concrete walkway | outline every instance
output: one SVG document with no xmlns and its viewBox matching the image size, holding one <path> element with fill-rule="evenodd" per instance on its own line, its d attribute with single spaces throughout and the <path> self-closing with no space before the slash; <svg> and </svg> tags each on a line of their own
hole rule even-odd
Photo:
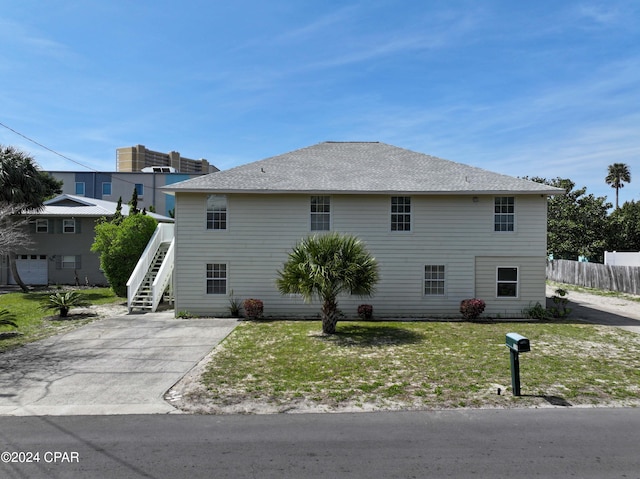
<svg viewBox="0 0 640 479">
<path fill-rule="evenodd" d="M 91 415 L 114 414 L 163 414 L 180 412 L 163 399 L 163 395 L 238 325 L 237 319 L 174 319 L 172 310 L 158 313 L 124 315 L 97 321 L 68 333 L 48 338 L 0 355 L 0 415 Z"/>
</svg>

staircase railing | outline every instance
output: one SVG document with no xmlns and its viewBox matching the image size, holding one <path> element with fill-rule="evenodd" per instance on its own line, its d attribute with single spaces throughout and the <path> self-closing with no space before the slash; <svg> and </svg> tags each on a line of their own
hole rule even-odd
<svg viewBox="0 0 640 479">
<path fill-rule="evenodd" d="M 172 277 L 172 273 L 174 268 L 174 248 L 175 240 L 172 240 L 152 285 L 152 311 L 156 311 L 159 303 Z"/>
<path fill-rule="evenodd" d="M 127 301 L 128 311 L 131 312 L 132 306 L 132 302 L 140 287 L 149 268 L 152 263 L 154 256 L 160 245 L 164 242 L 172 241 L 174 237 L 174 224 L 166 223 L 159 223 L 154 233 L 142 254 L 127 283 Z"/>
</svg>

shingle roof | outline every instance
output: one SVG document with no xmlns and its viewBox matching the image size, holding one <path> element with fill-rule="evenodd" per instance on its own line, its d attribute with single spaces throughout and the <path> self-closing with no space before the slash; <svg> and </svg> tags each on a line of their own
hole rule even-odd
<svg viewBox="0 0 640 479">
<path fill-rule="evenodd" d="M 76 196 L 74 195 L 64 194 L 44 202 L 43 209 L 36 211 L 30 211 L 26 213 L 30 216 L 63 216 L 68 217 L 72 216 L 77 217 L 109 217 L 115 214 L 117 203 L 98 199 Z M 173 222 L 173 219 L 162 215 L 148 212 L 148 215 L 162 222 Z M 129 206 L 123 203 L 122 208 L 122 216 L 128 216 L 129 212 Z"/>
<path fill-rule="evenodd" d="M 565 191 L 538 183 L 508 176 L 378 142 L 325 142 L 237 167 L 162 187 L 166 192 L 225 192 L 282 193 L 286 192 L 325 193 L 390 193 L 445 194 L 515 193 L 524 194 L 559 194 Z"/>
</svg>

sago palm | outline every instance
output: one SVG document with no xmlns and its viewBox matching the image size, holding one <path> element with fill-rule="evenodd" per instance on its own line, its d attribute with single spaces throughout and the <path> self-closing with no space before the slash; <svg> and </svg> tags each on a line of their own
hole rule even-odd
<svg viewBox="0 0 640 479">
<path fill-rule="evenodd" d="M 361 296 L 371 296 L 378 279 L 378 262 L 370 255 L 361 241 L 354 236 L 331 233 L 325 235 L 313 236 L 299 242 L 293 249 L 283 267 L 282 271 L 278 271 L 277 287 L 282 294 L 300 294 L 306 302 L 311 302 L 315 297 L 322 301 L 321 317 L 323 333 L 328 334 L 335 333 L 339 313 L 337 299 L 342 292 Z"/>
<path fill-rule="evenodd" d="M 9 311 L 5 309 L 0 309 L 0 326 L 9 326 L 17 328 L 18 326 L 16 322 L 16 318 L 14 314 Z"/>
<path fill-rule="evenodd" d="M 69 291 L 65 293 L 58 292 L 50 295 L 47 301 L 43 306 L 44 309 L 57 309 L 59 312 L 59 317 L 67 317 L 69 310 L 74 307 L 80 307 L 87 306 L 88 304 L 83 295 L 75 291 Z"/>
<path fill-rule="evenodd" d="M 619 189 L 624 187 L 624 182 L 629 183 L 631 182 L 631 176 L 630 171 L 628 165 L 621 163 L 615 163 L 608 166 L 608 174 L 605 179 L 606 183 L 616 190 L 616 210 L 619 206 L 618 196 L 619 198 Z"/>
</svg>

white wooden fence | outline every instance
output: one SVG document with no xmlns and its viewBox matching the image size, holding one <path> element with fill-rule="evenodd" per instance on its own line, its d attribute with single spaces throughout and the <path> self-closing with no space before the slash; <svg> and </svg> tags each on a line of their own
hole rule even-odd
<svg viewBox="0 0 640 479">
<path fill-rule="evenodd" d="M 624 266 L 614 266 L 595 263 L 581 262 L 566 260 L 553 260 L 547 262 L 546 273 L 547 279 L 558 282 L 605 290 L 621 292 L 640 295 L 640 267 Z"/>
</svg>

